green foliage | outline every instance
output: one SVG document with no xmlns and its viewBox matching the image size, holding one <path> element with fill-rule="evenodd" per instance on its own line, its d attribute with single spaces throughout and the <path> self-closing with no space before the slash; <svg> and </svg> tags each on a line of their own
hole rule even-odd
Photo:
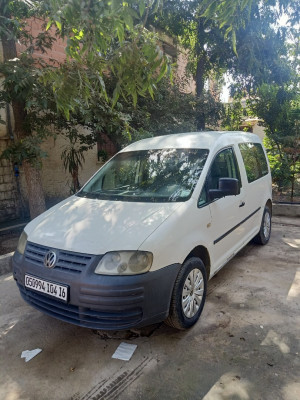
<svg viewBox="0 0 300 400">
<path fill-rule="evenodd" d="M 272 178 L 273 182 L 281 193 L 285 188 L 290 187 L 291 180 L 293 171 L 293 168 L 291 168 L 289 160 L 287 154 L 283 153 L 281 156 L 276 143 L 267 136 L 265 136 L 264 141 L 264 145 L 267 151 L 269 161 L 272 173 Z"/>
<path fill-rule="evenodd" d="M 188 70 L 195 78 L 196 76 L 197 64 L 200 59 L 204 62 L 203 78 L 208 79 L 213 73 L 216 79 L 220 76 L 226 67 L 228 58 L 233 56 L 230 46 L 230 42 L 224 37 L 224 33 L 212 19 L 208 20 L 201 16 L 202 4 L 199 0 L 165 0 L 161 16 L 155 16 L 151 21 L 154 25 L 163 30 L 168 32 L 171 36 L 175 37 L 179 44 L 188 50 L 189 63 Z"/>
<path fill-rule="evenodd" d="M 258 89 L 257 98 L 252 101 L 251 105 L 251 109 L 253 113 L 263 120 L 262 124 L 265 128 L 267 138 L 265 142 L 269 157 L 274 181 L 280 189 L 288 185 L 290 186 L 291 199 L 294 195 L 294 188 L 296 180 L 299 179 L 300 169 L 300 131 L 299 127 L 300 115 L 300 97 L 296 87 L 291 85 L 284 87 L 276 85 L 271 86 L 264 84 Z"/>
<path fill-rule="evenodd" d="M 155 83 L 165 74 L 170 72 L 168 61 L 157 45 L 158 39 L 156 35 L 146 30 L 144 25 L 149 13 L 156 12 L 160 1 L 151 1 L 147 2 L 132 0 L 125 2 L 117 0 L 92 1 L 86 0 L 72 0 L 67 3 L 61 0 L 51 0 L 46 8 L 49 21 L 46 28 L 49 29 L 52 25 L 56 26 L 59 34 L 63 39 L 67 38 L 66 52 L 68 56 L 63 69 L 53 69 L 43 76 L 45 82 L 55 82 L 53 87 L 58 108 L 68 118 L 70 112 L 76 110 L 76 98 L 81 97 L 87 104 L 93 89 L 98 90 L 106 97 L 107 93 L 104 81 L 104 75 L 111 76 L 115 82 L 115 87 L 110 101 L 113 107 L 121 96 L 125 98 L 130 97 L 136 106 L 138 95 L 145 95 L 148 91 L 152 96 Z M 93 71 L 92 77 L 88 72 Z M 158 77 L 156 71 L 160 71 Z"/>
<path fill-rule="evenodd" d="M 129 0 L 125 2 L 114 0 L 71 0 L 67 2 L 60 0 L 26 2 L 15 0 L 2 0 L 0 4 L 0 36 L 7 49 L 4 62 L 0 63 L 0 72 L 4 77 L 0 90 L 0 108 L 4 107 L 8 102 L 12 104 L 16 120 L 15 139 L 2 156 L 20 162 L 26 160 L 35 166 L 41 164 L 41 157 L 46 156 L 40 147 L 42 143 L 49 135 L 64 134 L 69 142 L 62 155 L 65 167 L 71 173 L 81 166 L 87 149 L 96 143 L 98 132 L 104 132 L 119 146 L 130 139 L 129 114 L 122 111 L 122 104 L 117 100 L 136 105 L 139 96 L 154 95 L 156 85 L 164 75 L 170 73 L 169 62 L 157 45 L 157 36 L 144 28 L 149 14 L 158 12 L 160 0 L 139 1 Z M 60 39 L 66 42 L 66 60 L 60 64 L 56 59 L 46 63 L 41 54 L 50 51 L 54 43 Z M 45 21 L 41 32 L 34 38 L 26 24 L 30 17 Z M 89 127 L 90 133 L 85 135 L 80 133 L 80 126 Z M 16 40 L 23 46 L 16 58 Z"/>
<path fill-rule="evenodd" d="M 298 43 L 299 29 L 299 18 L 300 0 L 267 0 L 258 3 L 252 0 L 241 0 L 237 1 L 227 0 L 220 1 L 216 0 L 203 0 L 201 8 L 206 19 L 215 21 L 221 29 L 225 29 L 225 37 L 231 35 L 232 46 L 236 54 L 228 64 L 229 71 L 235 83 L 232 89 L 232 95 L 245 89 L 249 95 L 264 83 L 284 85 L 295 77 L 296 70 L 293 65 L 289 46 L 293 43 Z M 284 24 L 280 21 L 282 17 L 286 20 Z"/>
<path fill-rule="evenodd" d="M 229 72 L 235 82 L 231 95 L 246 91 L 249 95 L 264 83 L 274 84 L 272 83 L 283 84 L 289 81 L 293 75 L 287 43 L 287 39 L 292 42 L 297 35 L 295 23 L 299 18 L 298 7 L 300 1 L 278 0 L 278 7 L 273 0 L 268 0 L 258 3 L 251 0 L 234 1 L 230 0 L 219 1 L 215 0 L 183 0 L 165 0 L 161 16 L 155 16 L 151 23 L 173 35 L 179 43 L 188 50 L 189 59 L 188 70 L 196 80 L 196 88 L 197 96 L 201 98 L 205 89 L 204 81 L 212 76 L 218 82 L 225 71 Z M 278 26 L 278 19 L 284 12 L 290 23 L 283 26 Z M 200 107 L 198 128 L 203 130 L 205 119 L 205 114 L 202 115 Z"/>
<path fill-rule="evenodd" d="M 14 142 L 4 155 L 15 160 L 28 160 L 37 165 L 44 155 L 39 146 L 48 135 L 64 134 L 69 142 L 64 151 L 63 159 L 67 170 L 77 172 L 71 165 L 77 164 L 77 171 L 84 159 L 85 152 L 96 143 L 98 134 L 105 133 L 118 148 L 133 140 L 153 135 L 196 130 L 200 117 L 209 125 L 216 125 L 223 111 L 223 126 L 227 129 L 237 129 L 244 113 L 238 102 L 224 112 L 218 100 L 205 89 L 205 79 L 213 77 L 217 81 L 225 70 L 231 71 L 236 83 L 236 92 L 246 91 L 253 94 L 259 86 L 263 92 L 263 83 L 276 84 L 282 87 L 291 77 L 291 60 L 297 60 L 297 48 L 290 43 L 287 47 L 284 39 L 294 37 L 295 33 L 291 27 L 278 28 L 275 23 L 279 13 L 284 10 L 292 23 L 297 21 L 297 5 L 300 1 L 279 0 L 279 8 L 274 7 L 274 2 L 270 0 L 258 4 L 252 0 L 230 1 L 200 0 L 165 0 L 162 9 L 160 0 L 129 0 L 125 2 L 118 0 L 91 0 L 7 1 L 0 2 L 0 35 L 5 41 L 16 40 L 23 46 L 20 54 L 0 64 L 0 72 L 4 77 L 0 92 L 0 108 L 9 103 L 22 109 L 22 134 L 17 132 Z M 162 29 L 175 37 L 178 43 L 189 51 L 189 61 L 188 72 L 196 78 L 197 94 L 184 94 L 181 82 L 175 81 L 173 87 L 165 77 L 170 75 L 170 63 L 158 46 L 159 37 L 149 29 L 152 25 Z M 259 114 L 254 102 L 252 109 L 257 116 L 264 114 L 266 126 L 272 132 L 272 140 L 282 143 L 290 129 L 289 120 L 292 126 L 296 125 L 297 107 L 291 107 L 290 113 L 279 101 L 281 94 L 276 92 L 277 103 L 272 100 L 268 109 L 265 102 L 260 104 Z M 61 63 L 55 62 L 46 64 L 38 55 L 49 51 L 58 38 L 66 41 L 66 60 Z M 42 32 L 34 38 L 26 28 L 26 18 L 37 17 L 45 20 Z M 280 144 L 281 158 L 290 145 Z M 82 125 L 89 129 L 89 134 L 80 133 Z M 269 96 L 260 95 L 267 101 Z"/>
<path fill-rule="evenodd" d="M 205 129 L 207 125 L 212 125 L 211 121 L 213 117 L 212 109 L 215 111 L 216 120 L 220 112 L 221 107 L 218 103 L 218 93 L 213 96 L 209 94 L 205 87 L 205 80 L 210 79 L 219 82 L 222 75 L 226 68 L 227 61 L 232 55 L 229 42 L 224 36 L 224 34 L 213 20 L 206 21 L 205 17 L 201 17 L 201 2 L 194 0 L 190 1 L 166 0 L 162 12 L 162 16 L 154 18 L 151 22 L 156 26 L 174 36 L 181 46 L 187 49 L 188 63 L 186 70 L 186 74 L 194 78 L 196 85 L 196 111 L 197 115 L 196 122 L 196 129 L 201 130 Z"/>
<path fill-rule="evenodd" d="M 167 79 L 162 79 L 160 83 L 157 86 L 153 101 L 147 97 L 139 99 L 137 107 L 132 113 L 132 117 L 131 125 L 137 130 L 142 130 L 148 132 L 152 135 L 176 133 L 181 132 L 195 130 L 195 96 L 192 94 L 187 94 L 183 92 L 181 82 L 175 81 L 171 87 Z"/>
<path fill-rule="evenodd" d="M 100 149 L 97 153 L 98 161 L 106 162 L 109 158 L 107 151 Z"/>
<path fill-rule="evenodd" d="M 52 125 L 57 123 L 56 108 L 52 96 L 52 91 L 50 87 L 46 87 L 39 82 L 40 71 L 34 67 L 34 59 L 29 55 L 24 53 L 18 58 L 4 62 L 0 64 L 0 73 L 4 75 L 0 92 L 0 108 L 5 108 L 7 103 L 15 104 L 19 113 L 18 118 L 22 118 L 21 130 L 27 133 L 25 134 L 16 131 L 14 140 L 2 155 L 3 158 L 7 158 L 14 162 L 22 163 L 24 160 L 28 161 L 37 168 L 41 168 L 41 159 L 45 157 L 46 153 L 40 148 L 46 137 L 53 135 Z"/>
<path fill-rule="evenodd" d="M 63 162 L 63 165 L 66 171 L 67 171 L 71 174 L 72 178 L 71 193 L 74 193 L 78 191 L 80 187 L 79 179 L 78 178 L 79 168 L 82 168 L 85 160 L 84 153 L 91 147 L 81 143 L 83 142 L 80 139 L 78 133 L 75 129 L 72 129 L 67 136 L 69 142 L 64 148 L 61 154 L 61 158 Z"/>
<path fill-rule="evenodd" d="M 266 23 L 269 16 L 273 15 L 275 25 L 282 13 L 289 16 L 290 21 L 292 25 L 299 23 L 299 12 L 300 4 L 299 0 L 266 0 L 259 3 L 253 0 L 221 0 L 203 0 L 201 8 L 203 12 L 203 17 L 216 21 L 221 29 L 225 27 L 225 36 L 231 35 L 232 46 L 235 53 L 240 55 L 237 45 L 237 41 L 238 31 L 244 30 L 248 26 L 256 22 L 253 18 L 253 9 L 257 14 L 256 19 L 260 20 L 264 18 Z M 266 32 L 260 31 L 260 34 Z"/>
<path fill-rule="evenodd" d="M 241 125 L 243 125 L 245 118 L 248 114 L 248 111 L 246 107 L 243 107 L 241 100 L 241 96 L 235 96 L 235 97 L 232 102 L 225 105 L 223 109 L 223 111 L 221 123 L 221 127 L 225 130 L 231 131 L 232 130 L 240 130 Z"/>
<path fill-rule="evenodd" d="M 42 140 L 37 136 L 28 136 L 28 137 L 13 142 L 8 148 L 4 150 L 0 156 L 0 159 L 7 159 L 14 163 L 21 165 L 24 160 L 28 161 L 36 168 L 40 169 L 42 165 L 41 159 L 47 156 L 47 153 L 41 149 Z"/>
<path fill-rule="evenodd" d="M 197 131 L 197 111 L 200 106 L 206 116 L 207 124 L 213 126 L 217 125 L 221 113 L 222 107 L 220 103 L 216 101 L 210 93 L 205 92 L 202 99 L 198 99 L 193 93 L 184 93 L 185 81 L 175 79 L 171 87 L 168 80 L 165 77 L 157 86 L 154 97 L 154 102 L 149 98 L 140 98 L 137 105 L 136 109 L 132 111 L 127 110 L 130 115 L 130 125 L 134 130 L 131 132 L 132 140 L 137 140 L 144 137 L 184 132 Z M 126 105 L 123 109 L 126 110 Z"/>
</svg>

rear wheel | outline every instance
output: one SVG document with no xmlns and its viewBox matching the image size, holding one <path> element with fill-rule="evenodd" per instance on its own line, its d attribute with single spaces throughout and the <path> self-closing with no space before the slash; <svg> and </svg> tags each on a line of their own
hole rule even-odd
<svg viewBox="0 0 300 400">
<path fill-rule="evenodd" d="M 254 242 L 263 245 L 267 244 L 270 238 L 271 234 L 271 212 L 269 207 L 265 206 L 260 229 L 259 233 L 254 237 Z"/>
<path fill-rule="evenodd" d="M 170 311 L 169 316 L 165 322 L 172 327 L 182 330 L 187 329 L 194 325 L 198 321 L 204 306 L 207 288 L 207 276 L 205 267 L 201 259 L 194 257 L 187 260 L 183 265 L 176 279 L 171 300 Z"/>
</svg>

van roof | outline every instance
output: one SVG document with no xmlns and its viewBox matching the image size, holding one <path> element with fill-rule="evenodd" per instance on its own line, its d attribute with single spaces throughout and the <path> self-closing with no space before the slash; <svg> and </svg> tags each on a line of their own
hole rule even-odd
<svg viewBox="0 0 300 400">
<path fill-rule="evenodd" d="M 144 139 L 131 144 L 122 150 L 122 152 L 152 149 L 173 148 L 196 148 L 211 149 L 216 146 L 221 147 L 235 143 L 248 142 L 261 142 L 257 135 L 251 133 L 236 131 L 202 131 L 200 132 L 195 132 L 172 134 Z"/>
</svg>

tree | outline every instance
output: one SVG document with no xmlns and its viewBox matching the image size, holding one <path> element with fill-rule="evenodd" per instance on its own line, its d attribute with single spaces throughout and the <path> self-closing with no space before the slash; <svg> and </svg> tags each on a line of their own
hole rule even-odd
<svg viewBox="0 0 300 400">
<path fill-rule="evenodd" d="M 30 207 L 30 212 L 33 218 L 45 209 L 45 204 L 40 175 L 38 169 L 39 160 L 42 155 L 39 146 L 42 136 L 45 131 L 41 130 L 38 135 L 32 135 L 33 129 L 41 127 L 38 122 L 39 118 L 32 123 L 25 124 L 27 121 L 34 120 L 33 113 L 28 112 L 26 106 L 26 102 L 28 98 L 32 99 L 36 88 L 34 84 L 37 75 L 33 72 L 34 60 L 24 52 L 18 60 L 15 40 L 21 36 L 18 33 L 22 31 L 25 26 L 17 19 L 12 17 L 13 13 L 19 13 L 24 19 L 30 15 L 29 11 L 25 4 L 17 3 L 10 3 L 2 0 L 0 4 L 1 23 L 0 30 L 0 35 L 2 43 L 3 55 L 3 62 L 0 66 L 0 73 L 4 75 L 4 79 L 0 93 L 0 106 L 4 107 L 7 103 L 11 103 L 14 116 L 14 133 L 15 141 L 7 153 L 9 156 L 15 151 L 19 156 L 14 161 L 22 162 L 25 176 Z M 22 36 L 30 51 L 35 46 L 41 51 L 45 51 L 46 47 L 50 46 L 52 40 L 47 35 L 38 37 L 33 44 L 33 39 L 24 29 Z"/>
<path fill-rule="evenodd" d="M 232 55 L 229 41 L 223 37 L 224 35 L 215 22 L 202 17 L 201 4 L 198 0 L 191 1 L 167 0 L 164 4 L 161 17 L 156 16 L 152 22 L 156 26 L 166 31 L 177 38 L 181 46 L 188 50 L 189 61 L 187 71 L 194 77 L 196 84 L 197 112 L 197 130 L 204 130 L 207 123 L 205 109 L 208 95 L 208 91 L 205 87 L 205 83 L 208 78 L 218 80 L 226 69 L 227 61 Z M 218 94 L 214 100 L 217 101 Z"/>
<path fill-rule="evenodd" d="M 256 97 L 250 104 L 253 114 L 257 116 L 263 120 L 262 124 L 265 128 L 266 136 L 266 145 L 272 170 L 273 180 L 281 190 L 288 183 L 291 188 L 291 201 L 293 201 L 295 184 L 296 179 L 300 172 L 300 131 L 299 127 L 300 115 L 300 97 L 296 87 L 291 85 L 284 87 L 276 85 L 268 85 L 264 84 L 259 89 Z"/>
<path fill-rule="evenodd" d="M 247 109 L 244 108 L 241 101 L 241 96 L 235 96 L 235 97 L 231 103 L 227 104 L 224 106 L 221 124 L 221 127 L 226 130 L 230 131 L 232 130 L 237 131 L 241 129 L 241 125 L 242 125 L 244 121 L 244 117 L 247 116 Z"/>
<path fill-rule="evenodd" d="M 219 79 L 225 71 L 229 71 L 235 82 L 234 92 L 245 91 L 249 94 L 263 83 L 272 83 L 283 84 L 290 80 L 292 72 L 287 62 L 288 56 L 286 40 L 289 35 L 296 35 L 292 24 L 299 19 L 299 10 L 296 5 L 300 1 L 281 0 L 277 3 L 271 0 L 258 3 L 251 0 L 236 1 L 226 0 L 221 2 L 217 0 L 194 1 L 165 0 L 161 18 L 155 17 L 153 23 L 178 38 L 180 44 L 188 49 L 190 60 L 190 69 L 196 81 L 196 94 L 199 100 L 197 129 L 202 130 L 205 126 L 205 115 L 201 106 L 201 101 L 205 88 L 205 81 L 209 78 Z M 284 11 L 292 26 L 278 27 L 277 21 Z"/>
<path fill-rule="evenodd" d="M 90 148 L 84 144 L 78 146 L 76 142 L 77 142 L 76 134 L 70 137 L 69 140 L 70 144 L 65 147 L 61 155 L 61 159 L 63 160 L 63 164 L 66 171 L 68 170 L 72 177 L 72 182 L 70 190 L 72 194 L 76 193 L 80 189 L 79 176 L 79 168 L 82 168 L 83 164 L 85 160 L 84 153 Z"/>
<path fill-rule="evenodd" d="M 197 118 L 198 100 L 194 93 L 185 93 L 184 89 L 186 86 L 182 78 L 175 77 L 171 86 L 167 78 L 163 79 L 158 83 L 153 102 L 151 98 L 142 97 L 138 100 L 137 107 L 130 114 L 131 116 L 130 125 L 136 131 L 133 134 L 135 140 L 143 131 L 152 136 L 192 131 L 197 130 Z M 220 117 L 222 108 L 219 102 L 215 101 L 214 97 L 208 93 L 203 96 L 202 107 L 205 107 L 205 113 L 207 121 L 210 125 L 217 125 Z"/>
<path fill-rule="evenodd" d="M 203 16 L 217 22 L 220 28 L 226 27 L 225 34 L 226 36 L 231 35 L 233 50 L 237 53 L 236 41 L 237 39 L 237 31 L 243 29 L 253 21 L 253 10 L 256 10 L 256 18 L 260 19 L 260 15 L 265 18 L 266 17 L 272 16 L 276 25 L 280 16 L 285 15 L 288 19 L 292 28 L 299 23 L 299 18 L 300 0 L 266 0 L 259 3 L 253 0 L 237 0 L 239 1 L 225 0 L 221 1 L 215 0 L 203 0 L 202 3 Z"/>
<path fill-rule="evenodd" d="M 168 61 L 159 49 L 156 36 L 144 28 L 148 15 L 157 11 L 157 2 L 129 1 L 71 0 L 67 3 L 61 0 L 24 2 L 18 1 L 0 0 L 0 33 L 3 49 L 4 61 L 0 66 L 0 72 L 4 77 L 0 93 L 1 107 L 7 103 L 12 104 L 15 124 L 14 141 L 4 155 L 22 163 L 26 179 L 31 218 L 45 210 L 45 205 L 39 171 L 43 154 L 40 149 L 41 142 L 52 133 L 51 125 L 70 125 L 73 115 L 80 115 L 74 122 L 85 119 L 89 114 L 92 99 L 97 98 L 99 106 L 112 110 L 121 95 L 124 99 L 130 97 L 135 105 L 139 96 L 148 93 L 153 96 L 156 82 L 168 71 Z M 66 41 L 66 60 L 62 63 L 46 64 L 38 54 L 50 51 L 53 43 L 58 37 Z M 40 34 L 35 38 L 26 27 L 27 19 L 37 17 L 45 21 Z M 108 76 L 114 79 L 115 86 L 111 97 L 106 90 L 105 79 Z M 18 54 L 16 48 L 17 39 L 22 46 L 22 51 Z M 97 116 L 94 120 L 94 130 L 98 121 Z"/>
</svg>

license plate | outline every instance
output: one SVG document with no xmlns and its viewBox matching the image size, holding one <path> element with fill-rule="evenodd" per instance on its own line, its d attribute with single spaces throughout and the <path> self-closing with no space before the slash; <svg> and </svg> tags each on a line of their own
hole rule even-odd
<svg viewBox="0 0 300 400">
<path fill-rule="evenodd" d="M 45 280 L 29 275 L 25 274 L 25 287 L 48 295 L 59 299 L 65 302 L 69 301 L 68 300 L 68 286 L 62 285 L 49 281 Z"/>
</svg>

